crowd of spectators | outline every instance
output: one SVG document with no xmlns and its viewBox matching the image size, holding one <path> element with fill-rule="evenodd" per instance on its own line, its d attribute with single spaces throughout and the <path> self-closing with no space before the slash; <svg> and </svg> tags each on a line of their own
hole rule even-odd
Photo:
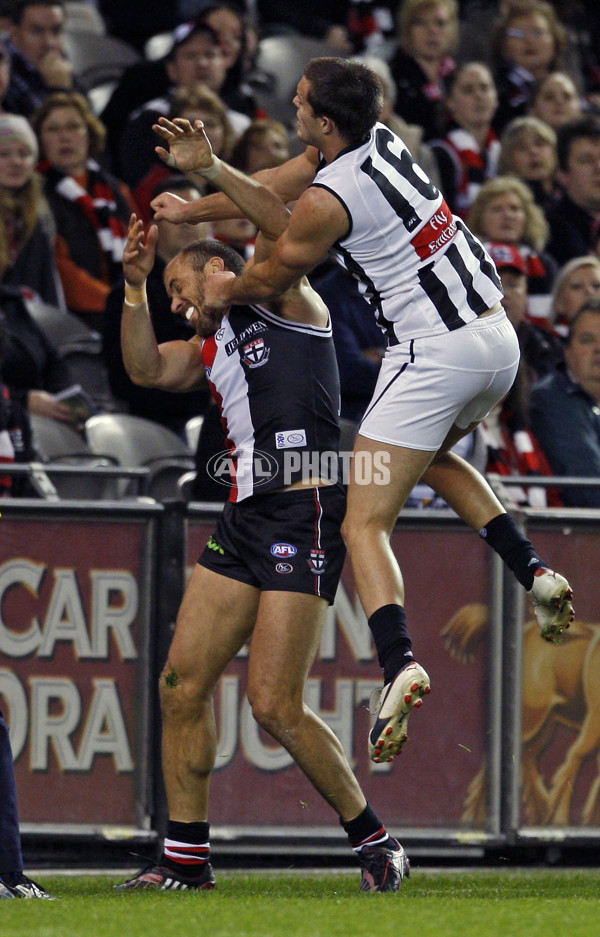
<svg viewBox="0 0 600 937">
<path fill-rule="evenodd" d="M 73 315 L 104 337 L 104 364 L 114 395 L 111 406 L 159 420 L 181 433 L 190 415 L 207 411 L 207 394 L 191 395 L 185 402 L 131 386 L 120 362 L 118 332 L 122 286 L 121 260 L 128 217 L 132 211 L 152 222 L 151 197 L 169 188 L 188 200 L 206 194 L 156 158 L 153 125 L 159 115 L 202 120 L 215 152 L 249 175 L 282 162 L 296 151 L 295 128 L 272 118 L 258 89 L 268 88 L 272 77 L 261 69 L 260 42 L 273 36 L 320 39 L 324 53 L 356 57 L 378 73 L 385 92 L 381 120 L 405 141 L 417 162 L 442 191 L 450 207 L 482 239 L 496 263 L 503 284 L 506 309 L 522 344 L 523 366 L 513 392 L 483 426 L 490 471 L 600 476 L 600 316 L 595 302 L 600 293 L 600 10 L 593 0 L 342 0 L 314 4 L 273 0 L 179 0 L 175 4 L 78 0 L 81 6 L 93 4 L 109 35 L 135 49 L 137 61 L 125 67 L 100 107 L 68 55 L 68 7 L 63 0 L 7 0 L 0 5 L 0 308 L 4 312 L 5 356 L 0 375 L 6 394 L 23 403 L 23 410 L 68 420 L 67 410 L 52 395 L 70 382 L 68 371 L 30 313 L 32 299 Z M 377 376 L 385 345 L 355 284 L 340 268 L 325 264 L 311 278 L 330 306 L 342 383 L 342 416 L 358 423 Z M 230 243 L 247 258 L 253 251 L 255 231 L 247 221 L 237 220 L 212 224 L 209 233 Z M 179 245 L 207 231 L 184 225 L 173 236 L 160 224 L 158 257 L 166 262 Z M 171 336 L 172 326 L 156 275 L 157 332 Z M 600 490 L 573 488 L 564 494 L 564 503 L 598 504 Z M 151 40 L 164 38 L 162 54 L 149 54 Z M 582 432 L 577 447 L 565 442 L 574 432 Z"/>
</svg>

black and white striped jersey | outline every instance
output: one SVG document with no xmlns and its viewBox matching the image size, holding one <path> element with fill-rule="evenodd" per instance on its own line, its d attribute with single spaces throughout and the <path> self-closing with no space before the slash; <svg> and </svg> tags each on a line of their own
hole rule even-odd
<svg viewBox="0 0 600 937">
<path fill-rule="evenodd" d="M 441 193 L 414 161 L 406 145 L 384 125 L 377 123 L 363 146 L 343 151 L 331 164 L 322 163 L 312 184 L 325 188 L 338 198 L 348 215 L 350 232 L 332 248 L 331 254 L 357 278 L 390 344 L 459 328 L 496 304 L 503 296 L 495 265 L 481 243 L 469 230 L 463 221 L 452 214 Z"/>
<path fill-rule="evenodd" d="M 223 483 L 232 485 L 229 500 L 237 502 L 251 496 L 288 485 L 302 477 L 308 461 L 299 458 L 304 451 L 315 461 L 317 472 L 321 453 L 338 452 L 339 440 L 338 418 L 340 401 L 339 378 L 330 324 L 324 328 L 287 321 L 260 306 L 234 306 L 224 318 L 217 333 L 203 341 L 202 356 L 212 394 L 220 408 L 228 450 L 221 462 L 213 467 L 211 474 Z"/>
</svg>

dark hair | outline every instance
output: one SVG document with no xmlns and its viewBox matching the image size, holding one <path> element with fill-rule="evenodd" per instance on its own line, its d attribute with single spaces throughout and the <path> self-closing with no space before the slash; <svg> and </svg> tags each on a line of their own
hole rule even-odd
<svg viewBox="0 0 600 937">
<path fill-rule="evenodd" d="M 571 343 L 576 324 L 582 316 L 584 314 L 588 312 L 600 314 L 600 297 L 595 297 L 588 300 L 578 311 L 572 319 L 569 324 L 567 339 L 566 343 L 568 347 Z"/>
<path fill-rule="evenodd" d="M 304 70 L 304 76 L 310 84 L 306 98 L 316 117 L 328 117 L 335 123 L 340 135 L 352 145 L 358 145 L 366 140 L 372 128 L 379 118 L 383 102 L 383 84 L 375 73 L 363 65 L 355 62 L 333 57 L 321 57 L 310 60 Z"/>
<path fill-rule="evenodd" d="M 243 272 L 245 264 L 244 260 L 238 252 L 225 243 L 213 238 L 207 238 L 189 244 L 179 252 L 178 257 L 189 257 L 192 262 L 192 266 L 195 271 L 200 273 L 211 258 L 217 256 L 223 260 L 227 270 L 239 275 Z"/>
<path fill-rule="evenodd" d="M 288 132 L 284 124 L 272 118 L 255 118 L 246 128 L 238 138 L 231 151 L 230 164 L 245 173 L 247 167 L 249 150 L 252 145 L 263 140 L 269 132 L 273 131 L 278 134 L 288 147 L 289 153 L 289 139 Z"/>
<path fill-rule="evenodd" d="M 588 139 L 594 141 L 600 141 L 600 119 L 594 115 L 590 115 L 564 124 L 557 132 L 557 154 L 558 168 L 567 173 L 569 169 L 569 162 L 572 144 L 579 139 Z"/>
<path fill-rule="evenodd" d="M 202 35 L 211 40 L 215 46 L 219 46 L 219 40 L 217 34 L 208 24 L 200 22 L 182 24 L 175 29 L 173 45 L 164 57 L 165 61 L 169 62 L 173 61 L 179 49 L 183 46 L 191 39 L 197 35 Z"/>
<path fill-rule="evenodd" d="M 208 25 L 208 18 L 212 13 L 223 9 L 232 13 L 238 17 L 242 29 L 241 46 L 238 58 L 228 70 L 225 80 L 224 87 L 227 88 L 237 89 L 244 76 L 244 69 L 246 50 L 246 31 L 248 22 L 248 18 L 242 5 L 224 0 L 224 2 L 215 2 L 203 7 L 198 13 L 196 17 L 196 23 L 204 23 Z"/>
<path fill-rule="evenodd" d="M 59 6 L 64 10 L 65 5 L 64 0 L 14 0 L 16 1 L 8 5 L 7 13 L 12 23 L 16 25 L 20 25 L 23 19 L 26 9 L 31 6 Z"/>
<path fill-rule="evenodd" d="M 193 182 L 184 174 L 180 174 L 166 177 L 160 180 L 152 190 L 152 199 L 165 192 L 181 191 L 194 188 L 200 191 L 197 184 Z"/>
</svg>

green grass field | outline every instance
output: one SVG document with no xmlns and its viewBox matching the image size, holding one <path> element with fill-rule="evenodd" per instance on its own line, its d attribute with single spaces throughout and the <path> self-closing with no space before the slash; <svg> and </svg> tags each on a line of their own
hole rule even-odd
<svg viewBox="0 0 600 937">
<path fill-rule="evenodd" d="M 241 874 L 230 871 L 218 873 L 218 887 L 213 892 L 116 893 L 110 889 L 120 876 L 88 876 L 68 877 L 36 876 L 59 900 L 54 902 L 31 900 L 0 901 L 0 937 L 174 937 L 292 937 L 440 937 L 598 937 L 600 933 L 600 870 L 524 869 L 443 872 L 416 868 L 400 894 L 358 894 L 359 876 L 343 873 L 271 873 Z"/>
</svg>

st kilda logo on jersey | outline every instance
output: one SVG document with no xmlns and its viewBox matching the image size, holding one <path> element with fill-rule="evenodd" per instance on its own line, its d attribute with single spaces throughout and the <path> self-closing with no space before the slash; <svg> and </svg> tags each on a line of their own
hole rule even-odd
<svg viewBox="0 0 600 937">
<path fill-rule="evenodd" d="M 267 363 L 270 354 L 270 350 L 266 345 L 263 337 L 259 337 L 243 346 L 242 353 L 242 361 L 250 368 L 257 368 L 262 366 Z"/>
<path fill-rule="evenodd" d="M 314 549 L 310 551 L 308 562 L 309 568 L 314 575 L 321 575 L 325 570 L 327 563 L 325 556 L 325 551 L 320 549 Z"/>
</svg>

